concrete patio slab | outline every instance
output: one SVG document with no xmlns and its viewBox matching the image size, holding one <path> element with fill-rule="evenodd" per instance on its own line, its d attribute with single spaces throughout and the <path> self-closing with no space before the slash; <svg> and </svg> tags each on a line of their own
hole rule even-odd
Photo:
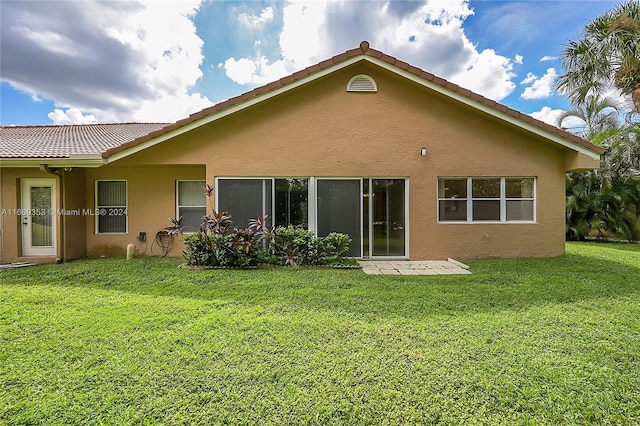
<svg viewBox="0 0 640 426">
<path fill-rule="evenodd" d="M 468 266 L 451 258 L 443 261 L 398 261 L 376 260 L 365 260 L 359 261 L 362 271 L 366 274 L 403 275 L 442 275 L 465 274 L 471 274 Z"/>
<path fill-rule="evenodd" d="M 6 264 L 0 264 L 0 270 L 5 269 L 12 269 L 31 266 L 35 266 L 38 265 L 34 263 L 22 262 L 14 262 L 16 263 Z"/>
</svg>

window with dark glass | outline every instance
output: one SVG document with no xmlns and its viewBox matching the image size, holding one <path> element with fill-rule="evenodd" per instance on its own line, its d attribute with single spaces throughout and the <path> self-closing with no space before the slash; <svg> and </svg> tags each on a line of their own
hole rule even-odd
<svg viewBox="0 0 640 426">
<path fill-rule="evenodd" d="M 248 226 L 249 221 L 260 216 L 264 217 L 268 215 L 271 217 L 272 205 L 272 179 L 225 179 L 218 179 L 217 189 L 218 205 L 218 211 L 230 213 L 233 227 L 242 228 Z M 269 219 L 268 223 L 272 223 Z"/>
<path fill-rule="evenodd" d="M 481 178 L 483 179 L 472 178 L 472 221 L 500 221 L 500 205 L 501 179 L 497 178 Z"/>
<path fill-rule="evenodd" d="M 535 178 L 531 177 L 513 178 L 478 177 L 458 178 L 443 178 L 438 178 L 438 221 L 446 222 L 535 222 Z"/>
<path fill-rule="evenodd" d="M 467 221 L 467 178 L 444 178 L 438 180 L 439 216 L 439 221 Z"/>
<path fill-rule="evenodd" d="M 275 179 L 275 213 L 274 222 L 276 226 L 294 226 L 308 229 L 308 209 L 309 179 L 303 178 L 293 178 L 289 179 Z"/>
<path fill-rule="evenodd" d="M 317 236 L 325 236 L 332 232 L 347 233 L 351 238 L 349 256 L 361 257 L 362 253 L 361 247 L 362 243 L 361 202 L 361 179 L 317 179 Z"/>
<path fill-rule="evenodd" d="M 534 221 L 534 204 L 535 200 L 534 193 L 534 178 L 506 178 L 506 221 Z"/>
</svg>

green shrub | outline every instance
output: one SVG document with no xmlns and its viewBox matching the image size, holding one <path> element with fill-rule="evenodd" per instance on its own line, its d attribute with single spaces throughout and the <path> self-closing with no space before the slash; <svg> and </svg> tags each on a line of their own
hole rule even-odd
<svg viewBox="0 0 640 426">
<path fill-rule="evenodd" d="M 341 264 L 344 259 L 344 255 L 348 252 L 351 239 L 347 234 L 337 233 L 331 233 L 325 237 L 317 237 L 313 232 L 300 228 L 290 227 L 279 227 L 274 230 L 269 246 L 269 253 L 279 259 L 278 264 L 285 265 L 296 266 L 300 265 L 307 266 L 315 266 L 331 264 Z"/>
<path fill-rule="evenodd" d="M 216 255 L 219 235 L 209 234 L 202 232 L 190 234 L 184 238 L 185 246 L 183 253 L 188 265 L 197 266 L 212 266 L 217 264 Z"/>
<path fill-rule="evenodd" d="M 323 238 L 323 242 L 324 248 L 328 256 L 333 257 L 337 263 L 341 263 L 345 254 L 348 253 L 351 239 L 347 234 L 332 232 Z"/>
<path fill-rule="evenodd" d="M 195 266 L 216 266 L 236 268 L 254 267 L 260 264 L 268 264 L 278 266 L 315 266 L 345 263 L 344 254 L 348 252 L 351 239 L 347 234 L 332 233 L 324 237 L 317 237 L 314 232 L 292 226 L 269 229 L 265 228 L 263 218 L 251 221 L 247 228 L 228 231 L 228 224 L 223 227 L 203 226 L 201 231 L 186 236 L 184 240 L 186 246 L 183 254 L 188 264 Z M 230 215 L 223 218 L 229 222 Z M 205 218 L 215 218 L 213 214 Z"/>
<path fill-rule="evenodd" d="M 283 265 L 295 266 L 302 265 L 309 265 L 310 257 L 310 247 L 316 248 L 314 240 L 316 238 L 313 232 L 291 226 L 286 227 L 278 227 L 274 229 L 273 235 L 269 243 L 269 253 L 275 256 L 278 260 L 278 264 Z"/>
</svg>

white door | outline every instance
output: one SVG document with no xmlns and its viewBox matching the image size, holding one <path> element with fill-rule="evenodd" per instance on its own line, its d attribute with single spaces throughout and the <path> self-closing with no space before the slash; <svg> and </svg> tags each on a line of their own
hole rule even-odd
<svg viewBox="0 0 640 426">
<path fill-rule="evenodd" d="M 22 247 L 24 256 L 56 256 L 56 218 L 55 214 L 56 208 L 56 179 L 26 179 L 22 181 L 22 202 L 21 215 L 22 231 Z"/>
</svg>

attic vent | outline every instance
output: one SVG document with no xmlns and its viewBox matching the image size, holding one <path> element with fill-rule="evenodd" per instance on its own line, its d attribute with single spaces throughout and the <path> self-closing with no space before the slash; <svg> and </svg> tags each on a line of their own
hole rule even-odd
<svg viewBox="0 0 640 426">
<path fill-rule="evenodd" d="M 367 75 L 361 74 L 353 77 L 349 82 L 347 88 L 347 92 L 377 92 L 377 86 L 374 79 Z"/>
</svg>

